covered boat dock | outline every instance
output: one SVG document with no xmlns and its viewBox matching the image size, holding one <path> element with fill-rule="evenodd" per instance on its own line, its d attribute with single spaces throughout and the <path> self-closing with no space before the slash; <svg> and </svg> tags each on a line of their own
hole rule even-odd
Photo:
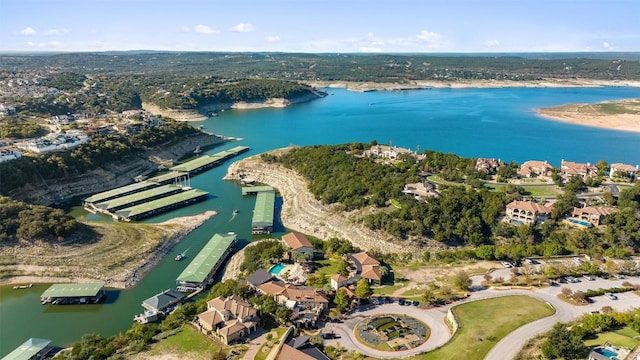
<svg viewBox="0 0 640 360">
<path fill-rule="evenodd" d="M 139 220 L 159 214 L 174 209 L 186 206 L 193 203 L 206 200 L 208 196 L 208 192 L 196 189 L 190 189 L 176 194 L 161 198 L 123 209 L 116 212 L 117 218 L 124 221 Z"/>
<path fill-rule="evenodd" d="M 50 303 L 54 305 L 63 304 L 88 304 L 97 303 L 105 296 L 104 287 L 104 282 L 97 282 L 93 283 L 78 283 L 56 284 L 51 285 L 41 296 L 42 305 Z"/>
<path fill-rule="evenodd" d="M 187 292 L 203 289 L 212 284 L 214 275 L 229 255 L 235 248 L 237 237 L 235 233 L 223 234 L 216 233 L 195 257 L 180 275 L 176 279 L 178 291 Z"/>
</svg>

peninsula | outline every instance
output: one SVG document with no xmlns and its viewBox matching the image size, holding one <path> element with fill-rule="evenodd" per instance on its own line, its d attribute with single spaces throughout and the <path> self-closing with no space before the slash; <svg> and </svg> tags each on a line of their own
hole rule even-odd
<svg viewBox="0 0 640 360">
<path fill-rule="evenodd" d="M 580 125 L 590 126 L 615 130 L 636 132 L 640 132 L 640 99 L 627 99 L 629 100 L 608 101 L 595 104 L 569 104 L 557 107 L 539 109 L 538 111 L 541 116 L 554 120 Z"/>
</svg>

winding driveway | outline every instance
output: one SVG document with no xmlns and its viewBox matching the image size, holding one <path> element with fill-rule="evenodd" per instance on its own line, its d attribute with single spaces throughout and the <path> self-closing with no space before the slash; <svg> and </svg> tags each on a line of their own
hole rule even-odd
<svg viewBox="0 0 640 360">
<path fill-rule="evenodd" d="M 450 307 L 463 303 L 502 296 L 521 295 L 533 297 L 545 302 L 557 310 L 553 315 L 524 325 L 510 333 L 497 343 L 486 356 L 484 360 L 497 360 L 512 359 L 522 347 L 527 340 L 552 328 L 556 322 L 566 322 L 574 320 L 583 314 L 598 310 L 605 306 L 610 306 L 619 311 L 626 311 L 638 307 L 640 303 L 638 296 L 630 292 L 618 294 L 618 300 L 611 300 L 603 296 L 591 298 L 594 302 L 586 306 L 575 306 L 562 301 L 557 296 L 561 291 L 562 287 L 567 287 L 574 291 L 579 290 L 583 291 L 588 289 L 609 288 L 621 285 L 622 281 L 613 279 L 609 280 L 599 279 L 592 281 L 585 281 L 575 284 L 566 284 L 561 287 L 549 287 L 535 290 L 504 290 L 484 289 L 476 285 L 483 281 L 481 276 L 472 277 L 475 290 L 469 298 L 455 304 L 436 308 L 424 309 L 408 306 L 402 306 L 395 303 L 369 307 L 365 310 L 353 313 L 342 323 L 327 323 L 323 332 L 335 334 L 341 338 L 324 341 L 326 345 L 341 346 L 349 350 L 353 350 L 375 358 L 390 359 L 406 357 L 433 350 L 445 344 L 450 340 L 452 335 L 445 323 L 446 314 Z M 376 350 L 362 344 L 356 340 L 353 329 L 364 317 L 384 314 L 404 314 L 418 319 L 426 323 L 431 331 L 429 339 L 422 345 L 413 349 L 398 352 Z M 634 277 L 625 280 L 633 283 L 640 283 L 640 278 Z"/>
</svg>

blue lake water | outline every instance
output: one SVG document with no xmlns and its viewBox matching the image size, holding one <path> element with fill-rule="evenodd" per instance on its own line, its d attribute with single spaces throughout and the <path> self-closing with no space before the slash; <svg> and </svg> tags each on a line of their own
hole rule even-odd
<svg viewBox="0 0 640 360">
<path fill-rule="evenodd" d="M 535 108 L 582 102 L 592 102 L 628 98 L 640 98 L 640 88 L 575 88 L 437 89 L 414 91 L 360 93 L 337 89 L 327 89 L 331 94 L 325 98 L 283 109 L 232 110 L 193 125 L 215 133 L 244 138 L 241 142 L 227 144 L 208 150 L 210 154 L 239 145 L 249 146 L 252 150 L 239 158 L 290 145 L 333 144 L 358 141 L 367 143 L 373 140 L 409 148 L 432 149 L 472 157 L 493 157 L 521 162 L 530 159 L 547 160 L 557 166 L 562 159 L 594 163 L 603 158 L 609 162 L 640 163 L 640 133 L 613 131 L 574 125 L 542 119 L 536 115 Z M 175 285 L 175 278 L 190 261 L 174 262 L 174 256 L 187 250 L 187 261 L 194 256 L 215 232 L 235 231 L 243 245 L 251 240 L 250 224 L 255 197 L 241 197 L 240 186 L 222 180 L 229 163 L 191 178 L 191 186 L 211 192 L 209 200 L 150 219 L 145 222 L 159 222 L 175 216 L 192 215 L 207 210 L 215 210 L 220 213 L 188 236 L 149 274 L 132 290 L 110 291 L 108 303 L 100 305 L 41 306 L 38 298 L 48 285 L 37 285 L 30 289 L 14 290 L 9 287 L 0 287 L 0 358 L 31 337 L 51 339 L 55 345 L 65 346 L 79 340 L 83 333 L 95 332 L 109 336 L 125 330 L 131 325 L 133 315 L 142 312 L 140 301 Z M 282 224 L 276 219 L 276 237 L 284 231 Z M 237 217 L 232 215 L 233 208 L 239 210 Z M 282 203 L 279 199 L 276 204 L 277 212 Z"/>
</svg>

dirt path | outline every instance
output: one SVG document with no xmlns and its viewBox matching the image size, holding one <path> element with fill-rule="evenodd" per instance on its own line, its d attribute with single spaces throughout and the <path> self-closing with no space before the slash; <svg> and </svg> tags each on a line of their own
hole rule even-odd
<svg viewBox="0 0 640 360">
<path fill-rule="evenodd" d="M 62 243 L 21 243 L 0 247 L 0 274 L 5 275 L 0 280 L 0 284 L 32 283 L 43 282 L 75 282 L 104 281 L 108 287 L 123 288 L 134 286 L 148 272 L 163 259 L 170 250 L 188 234 L 217 213 L 213 211 L 208 211 L 198 215 L 176 218 L 157 224 L 87 223 L 94 233 L 95 239 L 83 238 L 89 231 L 80 234 Z"/>
<path fill-rule="evenodd" d="M 279 191 L 284 200 L 281 215 L 283 224 L 288 228 L 298 231 L 326 240 L 333 237 L 348 239 L 355 245 L 366 250 L 375 250 L 385 253 L 414 254 L 421 255 L 425 249 L 408 243 L 400 243 L 392 242 L 392 238 L 382 233 L 372 231 L 352 221 L 356 214 L 339 212 L 334 207 L 321 204 L 307 189 L 305 180 L 294 171 L 277 164 L 263 162 L 258 155 L 233 163 L 229 168 L 225 179 L 239 179 L 241 175 L 272 186 Z M 287 151 L 287 149 L 275 150 L 275 152 Z"/>
</svg>

